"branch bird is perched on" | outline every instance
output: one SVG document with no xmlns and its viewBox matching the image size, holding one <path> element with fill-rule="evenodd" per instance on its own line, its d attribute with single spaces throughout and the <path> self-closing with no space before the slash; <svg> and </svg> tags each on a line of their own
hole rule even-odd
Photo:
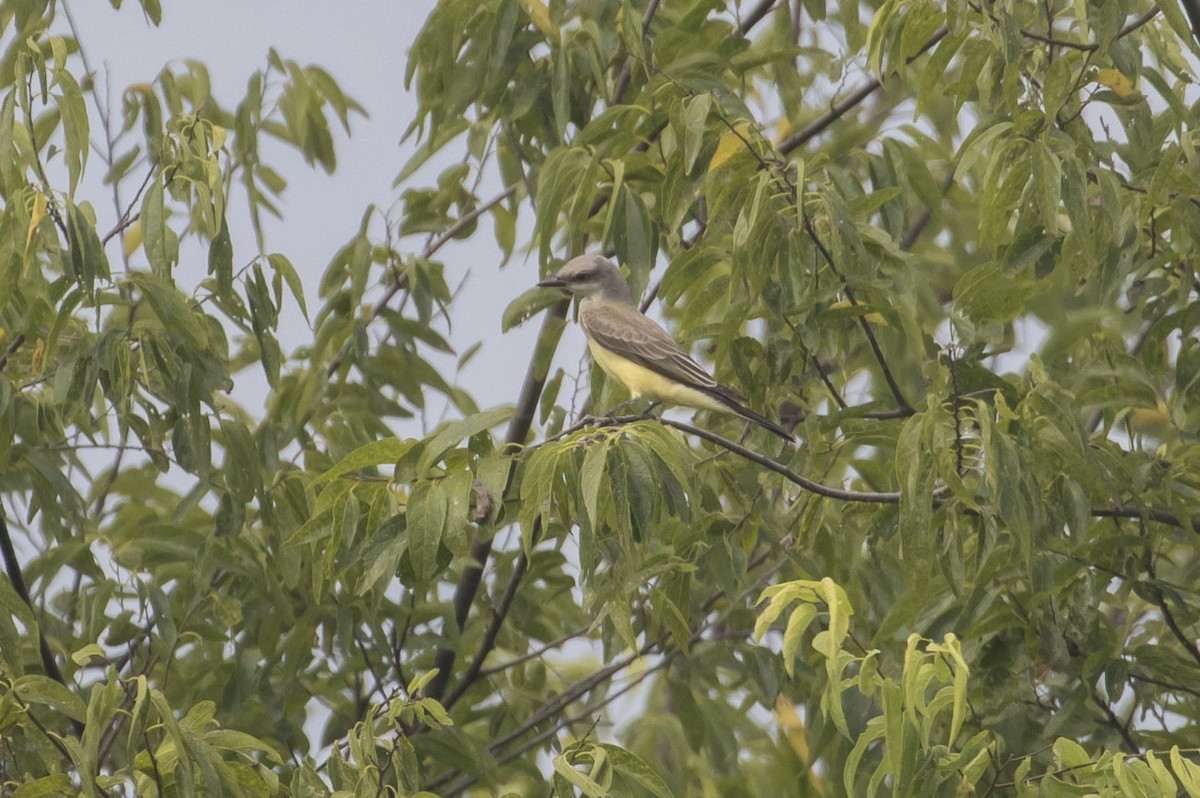
<svg viewBox="0 0 1200 798">
<path fill-rule="evenodd" d="M 695 408 L 732 413 L 754 422 L 792 443 L 793 436 L 776 424 L 740 404 L 738 394 L 717 382 L 683 351 L 663 328 L 640 312 L 633 302 L 627 283 L 614 263 L 600 255 L 586 254 L 571 259 L 552 278 L 539 282 L 539 286 L 565 289 L 582 297 L 578 318 L 585 333 L 592 356 L 606 373 L 625 387 L 634 399 L 644 396 L 653 400 Z"/>
</svg>

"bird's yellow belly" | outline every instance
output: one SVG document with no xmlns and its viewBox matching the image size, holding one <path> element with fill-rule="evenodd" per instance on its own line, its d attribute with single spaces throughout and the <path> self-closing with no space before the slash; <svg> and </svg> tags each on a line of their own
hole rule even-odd
<svg viewBox="0 0 1200 798">
<path fill-rule="evenodd" d="M 597 363 L 608 375 L 626 388 L 634 399 L 644 397 L 658 401 L 695 408 L 730 412 L 728 408 L 707 394 L 661 375 L 645 367 L 589 342 L 589 350 Z"/>
</svg>

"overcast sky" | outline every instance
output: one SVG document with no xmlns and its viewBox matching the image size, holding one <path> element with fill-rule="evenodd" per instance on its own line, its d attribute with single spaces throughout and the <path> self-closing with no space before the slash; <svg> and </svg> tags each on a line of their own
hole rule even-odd
<svg viewBox="0 0 1200 798">
<path fill-rule="evenodd" d="M 282 203 L 283 221 L 266 217 L 268 249 L 288 255 L 304 279 L 310 311 L 318 306 L 317 283 L 335 251 L 353 235 L 368 203 L 390 208 L 401 193 L 391 184 L 416 144 L 399 138 L 416 114 L 416 99 L 404 90 L 403 79 L 408 50 L 436 0 L 375 0 L 342 4 L 317 3 L 306 0 L 189 0 L 164 4 L 162 23 L 157 29 L 145 19 L 136 0 L 125 0 L 119 12 L 100 0 L 75 0 L 67 5 L 77 24 L 81 43 L 98 77 L 99 92 L 106 84 L 115 109 L 126 86 L 152 81 L 166 65 L 196 58 L 208 67 L 217 99 L 231 109 L 244 95 L 249 74 L 265 66 L 268 48 L 274 47 L 282 57 L 323 66 L 370 115 L 353 121 L 351 137 L 338 136 L 338 166 L 333 176 L 307 166 L 300 157 L 281 151 L 267 158 L 290 182 Z M 539 321 L 535 319 L 500 338 L 500 316 L 507 302 L 537 280 L 536 263 L 518 253 L 502 272 L 497 269 L 500 258 L 489 223 L 483 223 L 472 240 L 447 246 L 441 253 L 452 289 L 466 280 L 455 308 L 451 342 L 461 352 L 478 340 L 488 341 L 458 381 L 485 407 L 514 403 Z M 245 264 L 256 252 L 249 222 L 233 213 L 229 219 L 236 265 Z M 280 339 L 287 353 L 311 339 L 311 332 L 293 307 L 281 320 Z M 258 371 L 249 370 L 238 375 L 235 397 L 253 412 L 256 394 L 266 390 Z M 88 169 L 95 182 L 88 196 L 101 211 L 101 229 L 111 211 L 108 191 L 99 185 L 104 169 L 97 158 Z M 179 269 L 203 273 L 206 252 L 185 250 Z M 428 165 L 409 184 L 428 184 L 452 158 Z M 401 242 L 402 251 L 418 252 L 424 239 L 412 238 Z M 101 140 L 99 119 L 93 119 L 93 141 Z M 400 432 L 419 435 L 423 427 L 414 424 Z M 566 359 L 577 358 L 583 348 L 572 346 Z M 110 247 L 109 258 L 119 259 L 116 241 Z M 482 193 L 488 197 L 499 184 L 492 181 Z M 424 420 L 426 429 L 441 419 L 435 415 Z M 452 369 L 453 357 L 436 364 Z M 431 407 L 440 408 L 437 397 L 431 397 Z"/>
</svg>

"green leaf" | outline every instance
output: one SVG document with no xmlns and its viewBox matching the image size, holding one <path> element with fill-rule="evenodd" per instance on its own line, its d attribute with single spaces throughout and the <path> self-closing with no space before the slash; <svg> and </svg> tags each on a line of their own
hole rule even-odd
<svg viewBox="0 0 1200 798">
<path fill-rule="evenodd" d="M 896 444 L 896 465 L 901 492 L 899 511 L 899 522 L 900 534 L 908 556 L 919 559 L 932 548 L 930 539 L 934 532 L 932 525 L 933 510 L 932 501 L 933 475 L 929 455 L 924 449 L 925 414 L 921 413 L 910 418 L 904 423 Z"/>
<path fill-rule="evenodd" d="M 263 741 L 249 734 L 231 729 L 218 729 L 209 732 L 204 735 L 205 742 L 215 748 L 228 750 L 246 755 L 249 751 L 259 751 L 266 755 L 267 759 L 277 764 L 283 763 L 275 749 Z"/>
<path fill-rule="evenodd" d="M 917 98 L 917 109 L 920 114 L 929 106 L 930 100 L 938 90 L 950 62 L 966 40 L 970 31 L 965 29 L 947 36 L 937 45 L 933 53 L 922 67 Z"/>
<path fill-rule="evenodd" d="M 1009 322 L 1025 311 L 1027 300 L 1034 295 L 1036 284 L 1031 281 L 1008 275 L 1000 264 L 987 264 L 970 270 L 963 275 L 954 286 L 954 303 L 958 312 L 967 317 L 980 321 L 988 320 L 1002 322 Z"/>
<path fill-rule="evenodd" d="M 103 648 L 98 645 L 93 643 L 84 646 L 72 653 L 71 658 L 76 665 L 81 667 L 85 665 L 94 658 L 104 658 L 106 654 Z"/>
<path fill-rule="evenodd" d="M 223 465 L 223 478 L 231 495 L 242 502 L 249 502 L 262 488 L 258 451 L 247 427 L 242 422 L 223 418 L 220 422 L 226 449 L 226 459 Z"/>
<path fill-rule="evenodd" d="M 138 0 L 149 21 L 156 26 L 160 25 L 162 14 L 160 0 Z"/>
<path fill-rule="evenodd" d="M 605 472 L 610 438 L 604 437 L 592 442 L 586 452 L 580 474 L 580 487 L 589 524 L 594 528 L 600 523 L 600 503 L 601 489 L 606 485 L 606 476 Z"/>
<path fill-rule="evenodd" d="M 401 514 L 392 517 L 379 526 L 372 538 L 371 543 L 365 551 L 363 558 L 367 565 L 357 587 L 356 594 L 361 596 L 373 589 L 382 585 L 383 581 L 396 575 L 398 566 L 408 547 L 409 540 L 405 534 L 406 514 Z"/>
<path fill-rule="evenodd" d="M 58 69 L 56 73 L 56 79 L 62 94 L 58 102 L 58 107 L 63 126 L 66 162 L 68 167 L 68 196 L 73 197 L 86 164 L 90 147 L 89 134 L 89 123 L 86 104 L 80 87 L 70 72 L 65 69 Z"/>
<path fill-rule="evenodd" d="M 167 240 L 166 217 L 162 179 L 156 176 L 150 183 L 143 197 L 138 223 L 142 231 L 144 252 L 154 272 L 160 275 L 168 274 L 172 265 L 169 259 Z"/>
<path fill-rule="evenodd" d="M 226 219 L 222 217 L 217 235 L 213 239 L 210 246 L 208 264 L 209 274 L 215 275 L 218 288 L 218 295 L 227 301 L 233 297 L 233 258 L 232 243 Z"/>
<path fill-rule="evenodd" d="M 360 446 L 345 456 L 336 464 L 324 472 L 313 481 L 314 486 L 358 470 L 375 466 L 396 464 L 418 445 L 417 441 L 409 439 L 387 438 Z"/>
<path fill-rule="evenodd" d="M 289 259 L 284 255 L 277 253 L 268 254 L 268 262 L 277 278 L 281 277 L 286 283 L 290 292 L 297 303 L 306 321 L 311 325 L 304 293 L 303 282 Z"/>
<path fill-rule="evenodd" d="M 576 769 L 570 757 L 579 753 L 577 749 L 572 749 L 554 758 L 552 763 L 555 773 L 561 776 L 584 795 L 590 798 L 604 798 L 609 794 L 607 789 L 585 774 Z"/>
<path fill-rule="evenodd" d="M 422 480 L 415 484 L 409 497 L 406 513 L 406 526 L 409 543 L 408 551 L 415 577 L 420 583 L 427 583 L 437 572 L 438 552 L 444 532 L 448 513 L 449 503 L 445 492 L 439 484 L 431 480 Z"/>
<path fill-rule="evenodd" d="M 1181 6 L 1184 6 L 1185 0 L 1163 0 L 1163 2 L 1156 4 L 1179 40 L 1187 44 L 1194 54 L 1200 55 L 1200 44 L 1197 40 L 1197 34 L 1192 25 L 1196 24 L 1194 17 L 1191 26 Z"/>
<path fill-rule="evenodd" d="M 478 433 L 485 431 L 506 421 L 512 416 L 513 408 L 503 407 L 471 415 L 460 420 L 449 423 L 425 442 L 423 451 L 417 465 L 417 474 L 424 474 L 444 456 L 446 452 L 464 440 Z"/>
<path fill-rule="evenodd" d="M 1149 750 L 1146 753 L 1146 763 L 1150 770 L 1156 783 L 1157 795 L 1170 795 L 1177 794 L 1178 788 L 1175 780 L 1168 769 L 1158 758 L 1153 751 Z"/>
<path fill-rule="evenodd" d="M 1188 798 L 1200 798 L 1200 766 L 1182 756 L 1178 745 L 1173 745 L 1169 756 L 1173 772 L 1188 795 Z"/>
<path fill-rule="evenodd" d="M 506 332 L 546 309 L 564 300 L 563 293 L 550 289 L 534 287 L 524 291 L 507 305 L 503 314 L 501 326 L 502 332 Z"/>
<path fill-rule="evenodd" d="M 654 230 L 647 208 L 641 196 L 627 181 L 621 190 L 614 226 L 613 244 L 619 260 L 627 264 L 633 275 L 647 275 L 652 265 L 655 245 Z"/>
<path fill-rule="evenodd" d="M 784 666 L 788 676 L 794 678 L 795 658 L 799 645 L 801 636 L 815 618 L 818 611 L 816 605 L 804 604 L 792 611 L 785 629 L 781 650 Z"/>
<path fill-rule="evenodd" d="M 611 744 L 600 744 L 607 755 L 608 760 L 615 771 L 637 783 L 641 787 L 659 798 L 674 798 L 673 794 L 663 778 L 641 759 L 627 750 Z"/>
<path fill-rule="evenodd" d="M 72 795 L 76 792 L 72 788 L 70 775 L 63 773 L 42 777 L 30 782 L 21 783 L 12 794 L 12 798 L 42 798 L 46 796 L 63 795 Z"/>
<path fill-rule="evenodd" d="M 1038 207 L 1041 213 L 1043 227 L 1047 234 L 1052 234 L 1058 230 L 1058 216 L 1061 191 L 1062 177 L 1059 162 L 1044 143 L 1039 141 L 1033 144 L 1033 165 L 1032 172 Z"/>
<path fill-rule="evenodd" d="M 1077 768 L 1087 764 L 1091 761 L 1091 757 L 1083 747 L 1075 741 L 1064 737 L 1059 737 L 1054 742 L 1052 748 L 1058 769 L 1069 768 Z"/>
<path fill-rule="evenodd" d="M 704 93 L 685 101 L 683 118 L 684 128 L 684 170 L 686 174 L 691 174 L 701 150 L 712 98 L 710 94 Z"/>
<path fill-rule="evenodd" d="M 199 349 L 206 349 L 209 344 L 208 331 L 189 302 L 171 282 L 158 275 L 145 272 L 134 272 L 129 275 L 129 280 L 141 290 L 154 313 L 168 330 L 183 337 L 187 345 Z"/>
<path fill-rule="evenodd" d="M 85 721 L 87 713 L 86 705 L 80 697 L 58 681 L 45 676 L 33 674 L 19 677 L 13 681 L 13 692 L 25 703 L 48 705 L 65 714 L 74 720 Z"/>
</svg>

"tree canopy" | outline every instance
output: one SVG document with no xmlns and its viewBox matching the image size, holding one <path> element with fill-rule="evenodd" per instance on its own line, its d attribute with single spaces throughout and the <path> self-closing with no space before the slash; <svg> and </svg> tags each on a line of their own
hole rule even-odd
<svg viewBox="0 0 1200 798">
<path fill-rule="evenodd" d="M 441 0 L 416 37 L 404 79 L 421 103 L 407 135 L 421 146 L 397 177 L 395 205 L 370 208 L 317 281 L 262 236 L 262 217 L 279 214 L 288 176 L 271 164 L 287 149 L 327 172 L 338 168 L 334 133 L 366 110 L 323 69 L 270 53 L 235 107 L 219 103 L 202 62 L 175 63 L 106 101 L 88 68 L 88 31 L 64 27 L 59 1 L 6 0 L 0 3 L 0 547 L 0 793 L 18 796 L 450 796 L 1200 795 L 1200 89 L 1200 9 L 1194 0 L 987 1 Z M 585 250 L 613 255 L 645 306 L 660 309 L 677 340 L 756 409 L 796 429 L 795 448 L 731 415 L 607 415 L 626 396 L 596 368 L 554 359 L 572 314 L 558 293 L 512 283 L 503 325 L 540 325 L 535 348 L 484 396 L 456 385 L 446 324 L 471 325 L 471 308 L 454 296 L 449 241 L 489 241 L 497 270 L 516 257 L 535 259 L 544 274 Z M 453 410 L 427 437 L 396 434 L 437 400 Z M 262 407 L 239 404 L 231 388 L 254 373 L 266 376 Z M 292 305 L 311 323 L 308 341 L 280 335 L 280 310 Z M 256 230 L 256 247 L 234 249 L 231 224 Z M 148 25 L 172 10 L 140 0 Z"/>
</svg>

